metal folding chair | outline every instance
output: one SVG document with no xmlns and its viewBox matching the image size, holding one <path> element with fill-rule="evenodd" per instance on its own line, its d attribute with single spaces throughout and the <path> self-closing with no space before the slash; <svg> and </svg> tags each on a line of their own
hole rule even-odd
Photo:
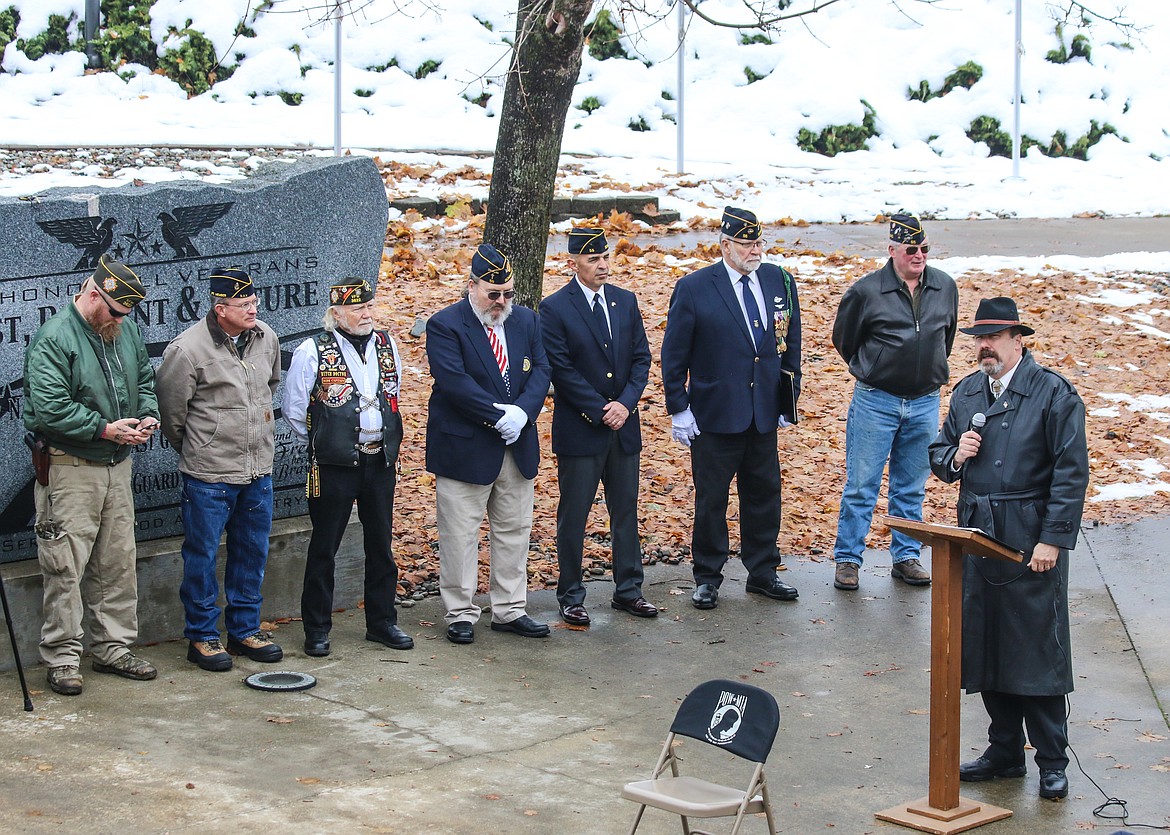
<svg viewBox="0 0 1170 835">
<path fill-rule="evenodd" d="M 697 686 L 680 705 L 650 779 L 625 784 L 621 796 L 640 805 L 629 833 L 635 834 L 647 806 L 679 815 L 686 835 L 711 835 L 704 830 L 691 830 L 688 818 L 735 817 L 731 835 L 738 833 L 747 815 L 764 813 L 770 835 L 775 835 L 775 826 L 763 768 L 779 728 L 780 712 L 774 696 L 758 687 L 728 680 L 712 680 Z M 676 737 L 681 735 L 709 744 L 754 764 L 750 779 L 743 790 L 697 777 L 680 775 L 679 758 L 675 752 Z"/>
</svg>

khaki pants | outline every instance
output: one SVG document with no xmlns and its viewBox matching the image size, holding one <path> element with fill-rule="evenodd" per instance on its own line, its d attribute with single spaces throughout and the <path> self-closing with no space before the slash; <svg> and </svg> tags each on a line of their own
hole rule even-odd
<svg viewBox="0 0 1170 835">
<path fill-rule="evenodd" d="M 83 648 L 82 608 L 90 613 L 94 660 L 109 664 L 123 656 L 137 637 L 137 594 L 134 504 L 131 485 L 131 462 L 129 458 L 113 467 L 94 466 L 72 456 L 54 454 L 47 487 L 35 484 L 37 546 L 44 587 L 43 624 L 39 652 L 47 666 L 77 665 Z"/>
<path fill-rule="evenodd" d="M 478 580 L 479 533 L 486 509 L 490 531 L 490 598 L 493 622 L 506 623 L 525 615 L 529 540 L 533 511 L 534 481 L 523 477 L 514 463 L 512 452 L 505 453 L 500 475 L 491 485 L 478 485 L 443 477 L 436 478 L 437 509 L 440 561 L 440 594 L 447 613 L 444 620 L 449 624 L 459 621 L 475 623 L 483 610 L 472 602 Z"/>
</svg>

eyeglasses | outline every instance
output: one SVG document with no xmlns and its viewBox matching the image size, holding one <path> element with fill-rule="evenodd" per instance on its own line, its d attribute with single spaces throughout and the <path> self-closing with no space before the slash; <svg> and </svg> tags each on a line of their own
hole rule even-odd
<svg viewBox="0 0 1170 835">
<path fill-rule="evenodd" d="M 506 291 L 486 291 L 486 295 L 488 299 L 493 301 L 498 300 L 501 296 L 510 301 L 515 296 L 516 292 L 515 290 L 510 290 Z"/>
<path fill-rule="evenodd" d="M 767 240 L 762 238 L 750 241 L 746 241 L 730 238 L 731 242 L 749 251 L 758 248 L 762 250 L 767 247 Z"/>
<path fill-rule="evenodd" d="M 906 245 L 904 250 L 907 255 L 914 256 L 921 250 L 922 254 L 929 254 L 930 246 L 931 245 L 925 244 L 920 246 L 916 245 Z"/>
<path fill-rule="evenodd" d="M 253 310 L 258 310 L 258 300 L 254 300 L 249 302 L 245 302 L 240 304 L 233 304 L 226 302 L 220 302 L 221 305 L 246 311 Z"/>
</svg>

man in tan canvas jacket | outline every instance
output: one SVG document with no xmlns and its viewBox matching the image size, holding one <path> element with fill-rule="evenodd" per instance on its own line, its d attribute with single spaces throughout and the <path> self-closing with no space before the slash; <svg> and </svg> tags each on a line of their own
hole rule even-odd
<svg viewBox="0 0 1170 835">
<path fill-rule="evenodd" d="M 260 627 L 261 588 L 266 564 L 273 503 L 271 474 L 274 454 L 273 395 L 281 377 L 280 343 L 274 330 L 257 319 L 257 297 L 249 275 L 238 267 L 215 269 L 210 277 L 211 312 L 167 345 L 157 376 L 157 390 L 164 434 L 179 452 L 183 486 L 181 509 L 185 535 L 182 550 L 184 574 L 179 592 L 185 609 L 185 634 L 190 642 L 187 659 L 209 672 L 231 670 L 233 653 L 261 662 L 279 662 L 283 652 Z M 220 643 L 216 551 L 226 528 L 227 554 L 224 583 L 227 648 Z"/>
</svg>

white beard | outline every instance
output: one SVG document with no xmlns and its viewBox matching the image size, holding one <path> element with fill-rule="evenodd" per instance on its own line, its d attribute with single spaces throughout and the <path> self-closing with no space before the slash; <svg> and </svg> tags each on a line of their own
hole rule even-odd
<svg viewBox="0 0 1170 835">
<path fill-rule="evenodd" d="M 504 308 L 501 312 L 494 314 L 489 310 L 481 311 L 472 304 L 473 309 L 480 322 L 486 327 L 493 327 L 499 325 L 503 325 L 506 320 L 512 311 L 512 303 L 509 299 L 505 304 Z"/>
</svg>

